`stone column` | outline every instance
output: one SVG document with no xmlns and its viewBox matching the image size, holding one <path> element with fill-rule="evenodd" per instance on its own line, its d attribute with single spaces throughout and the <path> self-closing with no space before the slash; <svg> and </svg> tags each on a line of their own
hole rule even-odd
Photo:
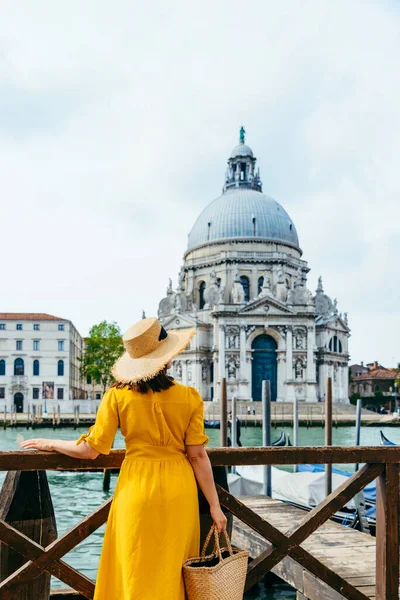
<svg viewBox="0 0 400 600">
<path fill-rule="evenodd" d="M 307 382 L 313 382 L 316 380 L 316 376 L 314 358 L 314 327 L 308 327 L 307 334 Z"/>
<path fill-rule="evenodd" d="M 286 341 L 286 381 L 293 381 L 293 335 L 292 328 L 288 326 L 287 330 Z"/>
<path fill-rule="evenodd" d="M 219 379 L 221 380 L 226 376 L 225 361 L 225 326 L 220 324 L 219 329 Z"/>
<path fill-rule="evenodd" d="M 284 400 L 291 402 L 294 401 L 294 387 L 290 384 L 293 380 L 293 330 L 291 326 L 287 327 L 286 342 L 286 391 L 285 395 Z"/>
<path fill-rule="evenodd" d="M 278 349 L 277 354 L 277 401 L 286 401 L 285 394 L 285 384 L 284 386 L 285 378 L 285 369 L 286 367 L 284 358 L 285 354 L 285 350 L 279 351 Z"/>
<path fill-rule="evenodd" d="M 240 367 L 239 376 L 241 380 L 247 379 L 246 378 L 246 330 L 244 325 L 240 325 Z"/>
</svg>

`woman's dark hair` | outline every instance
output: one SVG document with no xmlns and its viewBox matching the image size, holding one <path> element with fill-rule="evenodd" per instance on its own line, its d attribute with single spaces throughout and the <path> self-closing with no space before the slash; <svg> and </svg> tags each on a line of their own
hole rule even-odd
<svg viewBox="0 0 400 600">
<path fill-rule="evenodd" d="M 116 381 L 112 386 L 118 389 L 128 388 L 128 389 L 137 391 L 142 394 L 146 394 L 150 391 L 157 392 L 168 389 L 174 385 L 174 379 L 167 374 L 167 369 L 165 366 L 159 373 L 152 378 L 148 380 L 140 380 L 134 383 L 125 383 Z"/>
</svg>

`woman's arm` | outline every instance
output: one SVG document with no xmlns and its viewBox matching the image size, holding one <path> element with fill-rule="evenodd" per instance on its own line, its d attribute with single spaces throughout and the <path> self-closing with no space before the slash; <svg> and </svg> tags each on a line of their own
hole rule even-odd
<svg viewBox="0 0 400 600">
<path fill-rule="evenodd" d="M 21 448 L 26 449 L 33 449 L 45 451 L 55 451 L 74 458 L 83 459 L 90 459 L 94 460 L 100 454 L 84 441 L 77 445 L 76 446 L 76 441 L 54 440 L 39 438 L 37 439 L 33 439 L 27 440 L 21 443 Z"/>
<path fill-rule="evenodd" d="M 197 481 L 210 506 L 210 512 L 213 520 L 218 532 L 225 531 L 227 524 L 227 519 L 222 511 L 215 485 L 210 461 L 207 453 L 203 445 L 186 446 L 186 452 L 193 469 Z"/>
</svg>

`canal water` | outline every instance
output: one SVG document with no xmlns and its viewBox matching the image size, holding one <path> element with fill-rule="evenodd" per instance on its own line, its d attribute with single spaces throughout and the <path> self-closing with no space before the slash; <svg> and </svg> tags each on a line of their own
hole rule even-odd
<svg viewBox="0 0 400 600">
<path fill-rule="evenodd" d="M 58 535 L 62 534 L 72 526 L 93 511 L 112 494 L 116 481 L 116 476 L 112 476 L 112 487 L 109 493 L 102 492 L 102 473 L 66 473 L 49 471 L 48 476 L 57 521 Z M 65 557 L 66 561 L 92 579 L 96 578 L 98 559 L 100 555 L 104 530 L 104 525 Z M 54 430 L 46 428 L 33 431 L 20 428 L 0 430 L 0 450 L 19 450 L 18 437 L 22 436 L 26 439 L 33 437 L 76 439 L 87 429 L 80 428 L 75 431 L 69 428 Z M 269 583 L 265 582 L 244 597 L 254 600 L 292 600 L 296 597 L 293 589 L 282 583 Z M 321 427 L 303 428 L 299 428 L 299 444 L 304 446 L 323 445 L 324 431 Z M 340 427 L 333 430 L 333 445 L 354 445 L 355 432 L 353 427 Z M 242 428 L 241 439 L 244 446 L 261 446 L 261 428 Z M 361 445 L 380 445 L 379 429 L 375 427 L 363 427 L 361 433 Z M 387 427 L 382 430 L 388 438 L 400 444 L 400 427 Z M 207 430 L 211 446 L 217 446 L 219 441 L 219 430 Z M 273 429 L 273 439 L 277 438 L 283 430 L 292 437 L 292 430 L 288 427 Z M 124 448 L 124 443 L 121 434 L 117 432 L 114 448 Z M 54 579 L 52 583 L 54 587 L 65 585 Z M 0 485 L 6 475 L 0 472 Z M 352 465 L 342 467 L 351 470 Z"/>
</svg>

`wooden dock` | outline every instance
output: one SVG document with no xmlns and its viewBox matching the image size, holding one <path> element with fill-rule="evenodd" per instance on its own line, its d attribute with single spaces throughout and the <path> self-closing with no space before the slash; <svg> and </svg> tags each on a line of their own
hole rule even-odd
<svg viewBox="0 0 400 600">
<path fill-rule="evenodd" d="M 371 599 L 375 599 L 375 555 L 376 545 L 374 537 L 336 523 L 329 520 L 303 542 L 301 546 Z M 287 556 L 273 568 L 272 572 L 296 589 L 298 600 L 345 600 L 343 596 L 326 585 L 291 558 Z M 292 528 L 297 528 L 307 512 L 301 509 L 282 502 L 261 496 L 240 498 L 239 500 L 286 535 Z M 233 542 L 239 547 L 248 550 L 253 559 L 272 547 L 264 538 L 235 517 L 234 521 Z"/>
</svg>

